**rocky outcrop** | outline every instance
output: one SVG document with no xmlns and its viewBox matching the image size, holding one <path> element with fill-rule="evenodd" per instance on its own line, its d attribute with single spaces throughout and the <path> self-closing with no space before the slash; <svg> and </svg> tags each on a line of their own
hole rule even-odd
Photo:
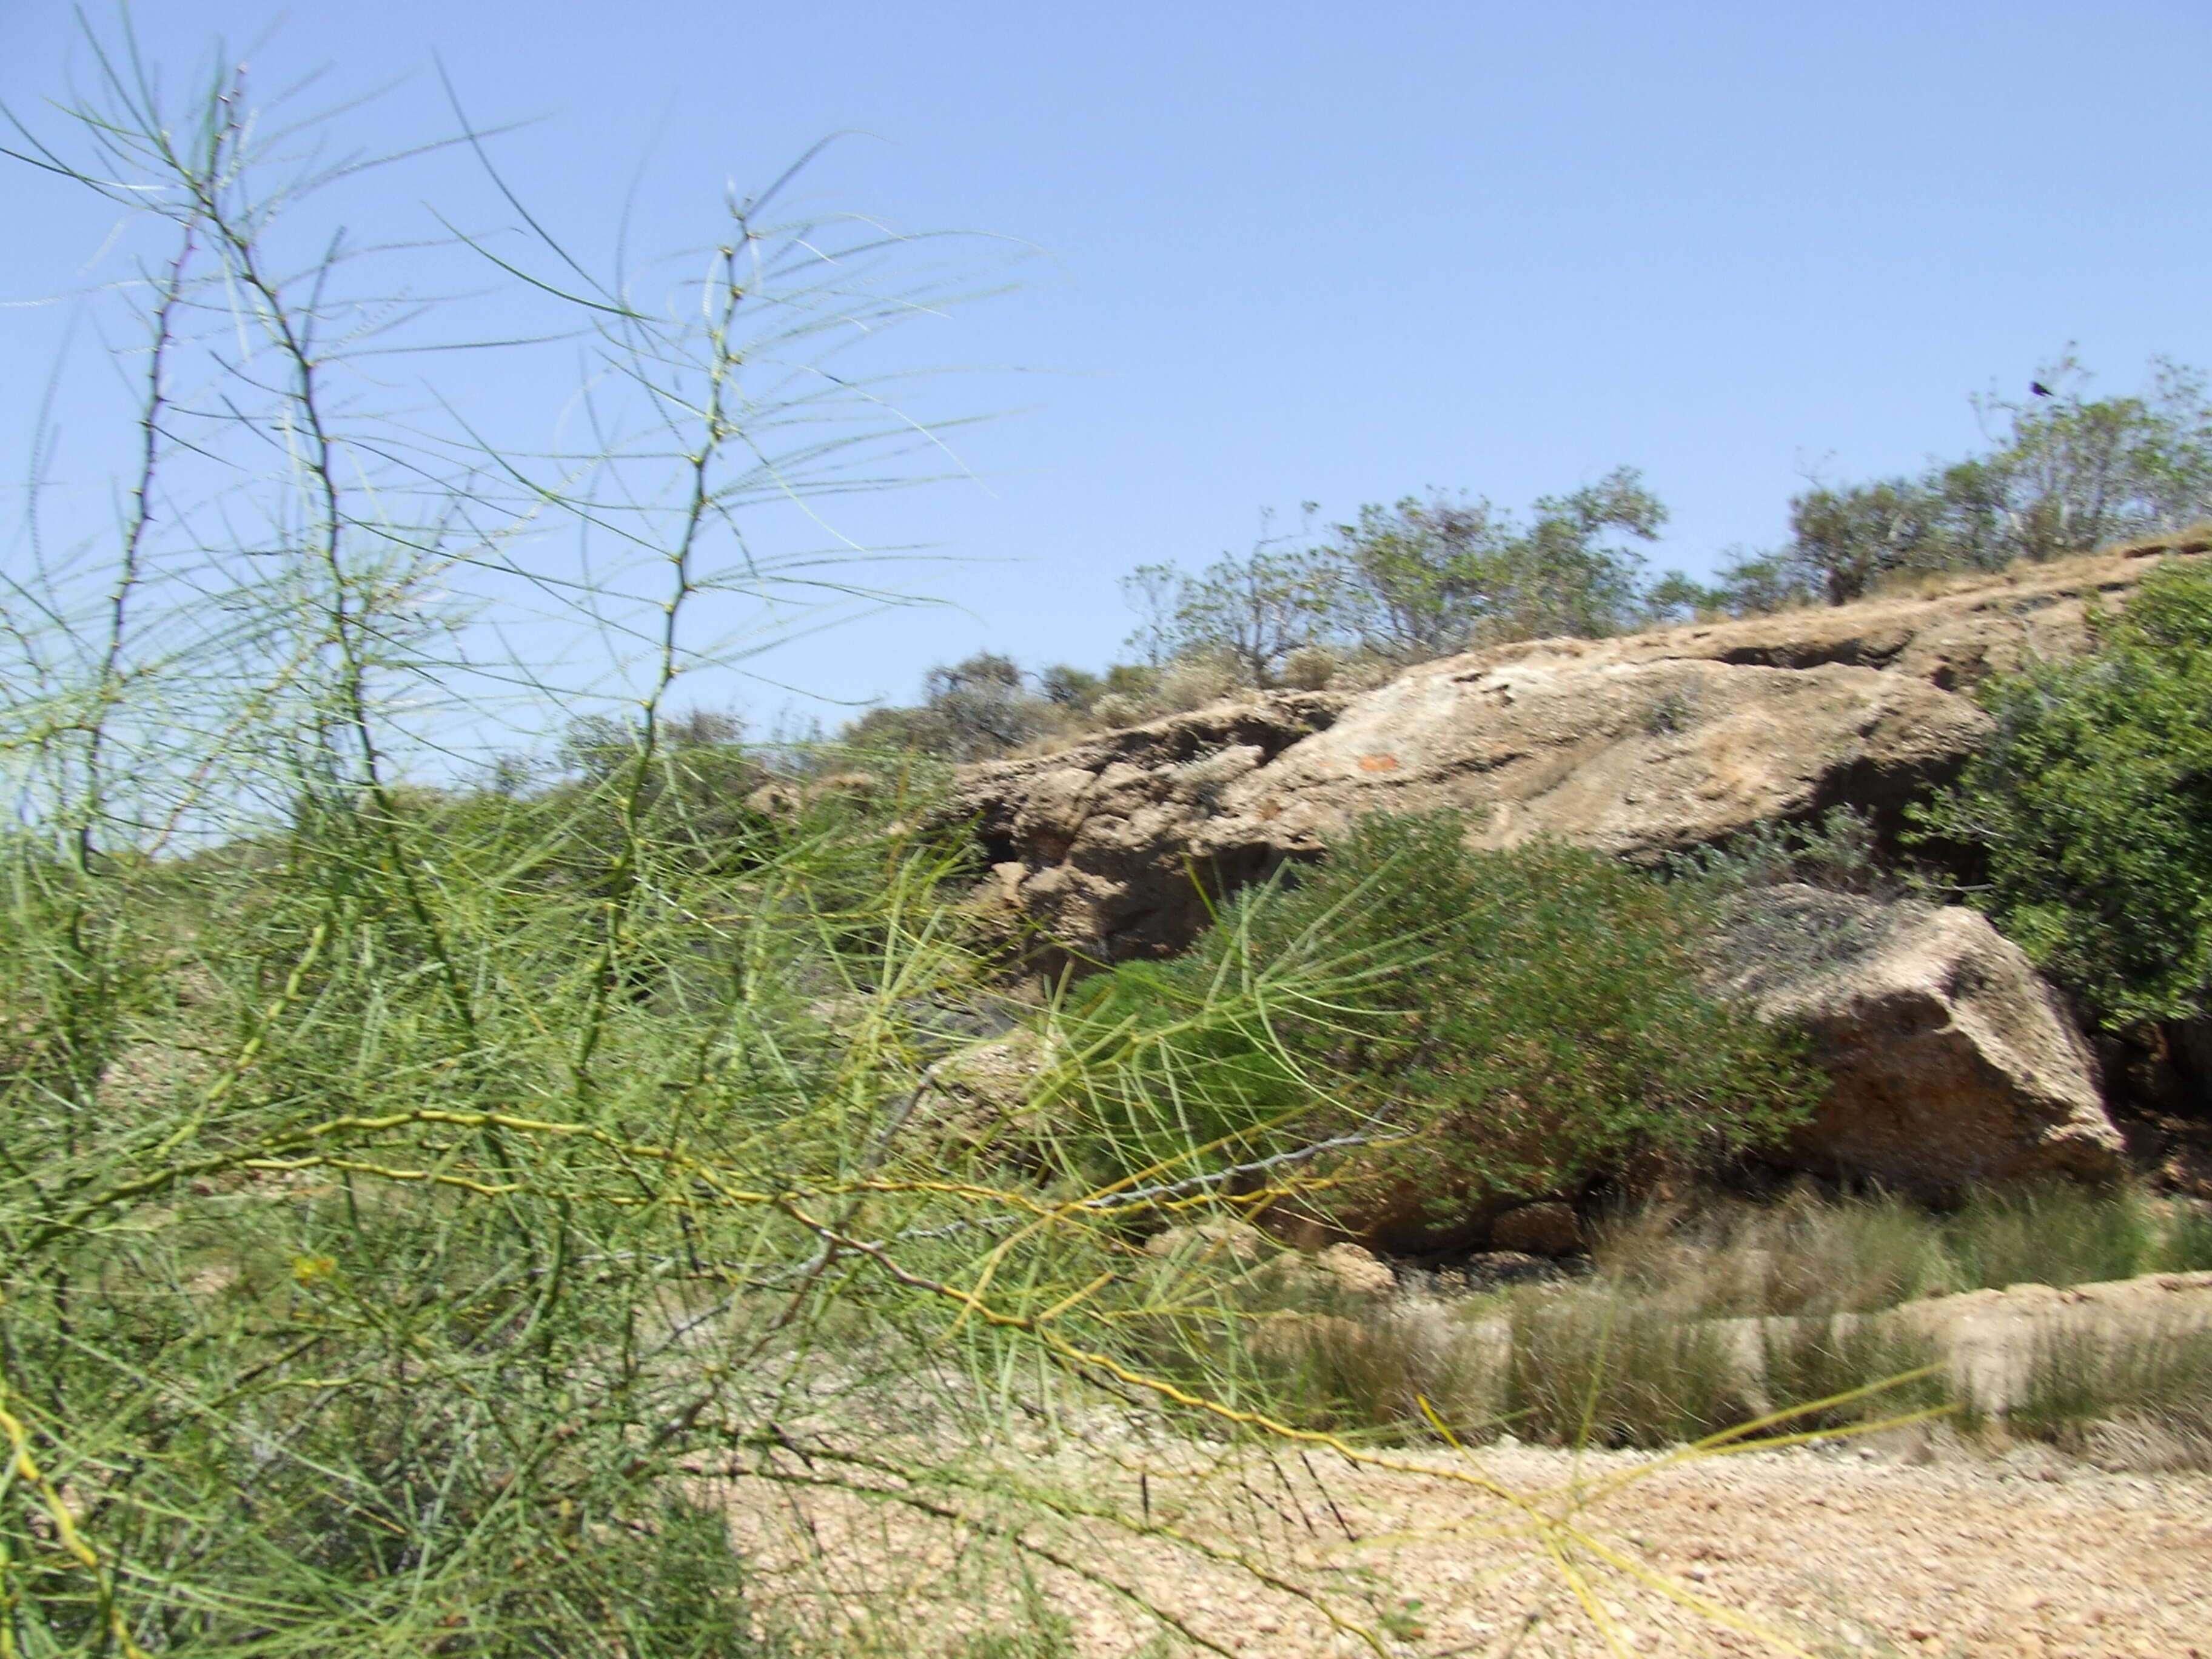
<svg viewBox="0 0 2212 1659">
<path fill-rule="evenodd" d="M 1207 898 L 1319 851 L 1327 837 L 1363 811 L 1451 807 L 1469 811 L 1480 842 L 1500 846 L 1547 834 L 1643 861 L 1846 804 L 1893 830 L 1905 802 L 1954 773 L 1989 728 L 1967 690 L 1988 672 L 2085 647 L 2088 605 L 2123 598 L 2161 549 L 2045 565 L 1927 594 L 1599 641 L 1554 640 L 1494 648 L 1424 665 L 1363 696 L 1276 692 L 1104 736 L 1054 755 L 967 769 L 952 812 L 977 823 L 995 867 L 989 890 L 1070 960 L 1110 960 L 1175 953 L 1205 924 Z"/>
<path fill-rule="evenodd" d="M 1186 946 L 1205 924 L 1208 898 L 1263 875 L 1279 854 L 1265 837 L 1200 844 L 1231 790 L 1332 723 L 1349 699 L 1321 693 L 1279 691 L 1105 735 L 1055 756 L 968 768 L 949 815 L 972 822 L 994 864 L 990 893 L 1077 962 L 1171 955 Z"/>
<path fill-rule="evenodd" d="M 1973 1182 L 2062 1175 L 2100 1178 L 2119 1172 L 2124 1144 L 2101 1104 L 2090 1054 L 2027 958 L 1976 911 L 1786 885 L 1751 890 L 1735 902 L 1716 951 L 1715 988 L 1810 1034 L 1833 1086 L 1813 1120 L 1779 1158 L 1821 1176 L 1867 1181 L 1925 1198 L 1941 1198 Z"/>
</svg>

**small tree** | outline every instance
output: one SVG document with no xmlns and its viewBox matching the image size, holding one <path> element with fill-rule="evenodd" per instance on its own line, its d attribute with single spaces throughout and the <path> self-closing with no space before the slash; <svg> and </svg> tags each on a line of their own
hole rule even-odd
<svg viewBox="0 0 2212 1659">
<path fill-rule="evenodd" d="M 1194 577 L 1162 564 L 1140 567 L 1124 580 L 1124 588 L 1146 620 L 1129 641 L 1154 663 L 1176 656 L 1217 655 L 1226 659 L 1246 684 L 1273 685 L 1282 664 L 1295 651 L 1322 641 L 1328 628 L 1327 568 L 1312 550 L 1285 545 L 1285 538 L 1268 536 L 1264 532 L 1243 556 L 1227 554 Z"/>
<path fill-rule="evenodd" d="M 1640 614 L 1643 556 L 1633 549 L 1604 541 L 1605 532 L 1616 529 L 1646 543 L 1656 541 L 1668 515 L 1664 506 L 1644 487 L 1636 469 L 1620 467 L 1595 484 L 1559 497 L 1540 498 L 1534 505 L 1534 524 L 1514 544 L 1510 599 L 1498 612 L 1511 636 L 1603 635 L 1633 624 Z"/>
<path fill-rule="evenodd" d="M 1000 756 L 1055 728 L 1064 699 L 1049 694 L 1066 686 L 1048 684 L 1046 696 L 1030 691 L 1023 672 L 1012 659 L 994 653 L 981 653 L 953 665 L 939 665 L 927 672 L 921 706 L 875 708 L 846 728 L 845 741 L 860 746 L 911 749 L 959 763 Z"/>
<path fill-rule="evenodd" d="M 1525 528 L 1486 500 L 1402 498 L 1392 509 L 1366 506 L 1355 524 L 1340 526 L 1327 556 L 1332 578 L 1324 586 L 1335 629 L 1363 648 L 1393 660 L 1419 661 L 1449 653 L 1480 641 L 1559 635 L 1600 635 L 1632 625 L 1644 613 L 1641 555 L 1604 540 L 1606 531 L 1620 529 L 1642 540 L 1655 540 L 1667 513 L 1633 469 L 1622 468 L 1589 487 L 1535 502 L 1534 522 Z"/>
<path fill-rule="evenodd" d="M 1787 558 L 1801 572 L 1800 585 L 1819 591 L 1831 605 L 1846 604 L 1863 596 L 1879 576 L 1911 566 L 1943 567 L 1955 562 L 1949 520 L 1953 505 L 1940 485 L 1900 477 L 1835 489 L 1820 486 L 1794 498 L 1790 504 L 1791 544 Z"/>
<path fill-rule="evenodd" d="M 1453 501 L 1439 496 L 1426 501 L 1407 496 L 1389 510 L 1375 503 L 1362 507 L 1356 524 L 1339 526 L 1332 560 L 1345 580 L 1334 596 L 1334 618 L 1340 629 L 1364 648 L 1395 661 L 1419 661 L 1464 649 L 1489 596 L 1501 586 L 1511 532 L 1510 524 L 1486 500 Z"/>
<path fill-rule="evenodd" d="M 1538 499 L 1528 526 L 1481 498 L 1405 496 L 1391 507 L 1370 503 L 1322 544 L 1297 547 L 1263 536 L 1244 556 L 1226 556 L 1194 578 L 1161 563 L 1140 567 L 1123 580 L 1124 592 L 1144 622 L 1129 641 L 1156 665 L 1168 657 L 1213 655 L 1229 662 L 1249 684 L 1279 684 L 1287 659 L 1304 648 L 1333 645 L 1401 664 L 1427 660 L 1480 642 L 1556 635 L 1597 635 L 1614 632 L 1646 615 L 1640 554 L 1607 538 L 1610 530 L 1655 540 L 1667 513 L 1634 470 L 1624 468 L 1571 494 Z"/>
</svg>

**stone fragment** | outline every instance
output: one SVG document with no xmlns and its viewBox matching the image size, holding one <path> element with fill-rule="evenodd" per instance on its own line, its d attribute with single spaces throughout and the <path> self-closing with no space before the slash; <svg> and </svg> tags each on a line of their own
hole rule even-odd
<svg viewBox="0 0 2212 1659">
<path fill-rule="evenodd" d="M 1341 1243 L 1325 1247 L 1314 1257 L 1315 1264 L 1334 1280 L 1338 1289 L 1348 1294 L 1364 1297 L 1388 1294 L 1395 1288 L 1395 1276 L 1389 1267 L 1365 1248 L 1354 1243 Z"/>
</svg>

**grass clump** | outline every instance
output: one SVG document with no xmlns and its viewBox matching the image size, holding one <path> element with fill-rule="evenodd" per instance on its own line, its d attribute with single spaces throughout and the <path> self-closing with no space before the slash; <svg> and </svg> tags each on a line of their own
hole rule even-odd
<svg viewBox="0 0 2212 1659">
<path fill-rule="evenodd" d="M 1287 1420 L 1308 1426 L 1399 1441 L 1433 1439 L 1432 1413 L 1461 1437 L 1477 1441 L 1496 1432 L 1504 1411 L 1503 1346 L 1468 1311 L 1409 1301 L 1378 1308 L 1352 1308 L 1328 1313 L 1286 1313 L 1262 1322 L 1251 1332 L 1252 1353 L 1271 1397 Z"/>
<path fill-rule="evenodd" d="M 2212 1468 L 2212 1328 L 2164 1328 L 2137 1331 L 2077 1329 L 2044 1334 L 2036 1343 L 2021 1395 L 2005 1415 L 2007 1429 L 2095 1457 L 2102 1455 L 2123 1465 Z"/>
<path fill-rule="evenodd" d="M 1757 1414 L 1744 1370 L 1727 1333 L 1711 1320 L 1685 1319 L 1675 1307 L 1607 1286 L 1523 1294 L 1510 1307 L 1511 1357 L 1506 1390 L 1506 1420 L 1523 1437 L 1569 1445 L 1657 1446 L 1701 1438 Z"/>
<path fill-rule="evenodd" d="M 2162 1243 L 2158 1222 L 2140 1194 L 2127 1188 L 2104 1190 L 2055 1183 L 2011 1189 L 1976 1191 L 1942 1224 L 1943 1239 L 1966 1288 L 2001 1288 L 2017 1283 L 2046 1284 L 2057 1287 L 2129 1278 L 2159 1266 Z"/>
<path fill-rule="evenodd" d="M 1965 1287 L 1937 1224 L 1925 1212 L 1891 1194 L 1831 1200 L 1802 1188 L 1771 1206 L 1721 1200 L 1695 1208 L 1662 1202 L 1628 1213 L 1597 1229 L 1593 1257 L 1605 1276 L 1639 1292 L 1668 1298 L 1708 1314 L 1741 1317 L 1856 1313 L 1886 1308 L 1917 1297 Z"/>
<path fill-rule="evenodd" d="M 2156 1270 L 2173 1272 L 2212 1272 L 2212 1207 L 2199 1204 L 2172 1206 L 2161 1231 L 2152 1266 Z"/>
<path fill-rule="evenodd" d="M 1771 1410 L 1793 1410 L 1790 1423 L 1794 1431 L 1838 1429 L 1945 1407 L 1953 1399 L 1933 1338 L 1877 1316 L 1808 1316 L 1761 1322 L 1759 1332 L 1762 1388 Z"/>
<path fill-rule="evenodd" d="M 1771 1204 L 1714 1198 L 1694 1206 L 1662 1202 L 1616 1216 L 1597 1228 L 1591 1252 L 1601 1273 L 1646 1293 L 1670 1296 L 1715 1313 L 1740 1316 L 1865 1312 L 1933 1295 L 2031 1282 L 2059 1287 L 2212 1266 L 2212 1224 L 2193 1206 L 2155 1201 L 2137 1188 L 2051 1182 L 1972 1190 L 1948 1213 L 1881 1193 L 1828 1197 L 1802 1188 Z"/>
</svg>

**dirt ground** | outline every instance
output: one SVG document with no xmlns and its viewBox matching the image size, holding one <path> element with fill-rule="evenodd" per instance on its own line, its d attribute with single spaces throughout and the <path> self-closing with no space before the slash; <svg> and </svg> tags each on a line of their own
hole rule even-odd
<svg viewBox="0 0 2212 1659">
<path fill-rule="evenodd" d="M 1108 1586 L 1132 1589 L 1203 1644 L 1232 1654 L 1290 1656 L 1376 1652 L 1412 1656 L 1912 1654 L 1973 1656 L 2149 1656 L 2212 1659 L 2212 1476 L 2111 1474 L 2033 1447 L 1999 1457 L 1893 1437 L 1887 1446 L 1836 1444 L 1670 1464 L 1658 1455 L 1489 1448 L 1473 1458 L 1410 1453 L 1402 1469 L 1357 1469 L 1328 1455 L 1231 1457 L 1171 1470 L 1144 1459 L 1152 1524 L 1176 1528 L 1189 1546 L 1102 1523 L 1031 1528 L 1026 1536 L 1069 1565 L 1039 1572 L 1040 1592 L 1073 1620 L 1073 1650 L 1085 1656 L 1139 1654 L 1160 1623 Z M 961 1587 L 980 1577 L 981 1563 L 955 1550 L 951 1531 L 895 1508 L 781 1489 L 750 1505 L 763 1589 L 773 1595 L 781 1557 L 789 1591 L 830 1599 L 860 1621 L 862 1613 L 940 1626 L 945 1649 L 957 1652 L 964 1632 L 1009 1626 L 1011 1609 L 983 1613 Z M 1535 1498 L 1539 1512 L 1574 1516 L 1553 1559 L 1527 1515 L 1427 1469 L 1477 1473 Z M 1263 1583 L 1233 1560 L 1204 1559 L 1211 1548 L 1314 1594 L 1312 1603 Z"/>
<path fill-rule="evenodd" d="M 1920 1426 L 1718 1457 L 1498 1446 L 1386 1453 L 1361 1465 L 1322 1447 L 1246 1449 L 1161 1441 L 1109 1415 L 1079 1435 L 971 1463 L 949 1482 L 878 1476 L 875 1499 L 823 1488 L 794 1455 L 735 1486 L 732 1503 L 763 1597 L 844 1622 L 852 1650 L 1016 1655 L 1146 1656 L 1168 1620 L 1196 1650 L 1290 1657 L 1370 1653 L 1441 1659 L 1584 1655 L 1922 1654 L 2014 1659 L 2073 1655 L 2212 1659 L 2212 1474 L 2142 1472 L 2142 1448 L 2111 1443 L 2081 1458 Z M 1978 1293 L 1929 1317 L 1952 1330 L 1954 1362 L 1986 1373 L 2045 1321 L 2103 1321 L 2133 1305 L 2196 1313 L 2212 1299 L 2212 1275 L 2185 1283 Z M 1006 1591 L 1004 1538 L 1015 1529 L 1034 1553 L 1036 1597 L 1067 1620 L 1066 1648 L 973 1645 L 975 1636 L 1023 1627 Z M 1056 1492 L 1064 1517 L 1040 1523 L 1020 1491 Z"/>
</svg>

